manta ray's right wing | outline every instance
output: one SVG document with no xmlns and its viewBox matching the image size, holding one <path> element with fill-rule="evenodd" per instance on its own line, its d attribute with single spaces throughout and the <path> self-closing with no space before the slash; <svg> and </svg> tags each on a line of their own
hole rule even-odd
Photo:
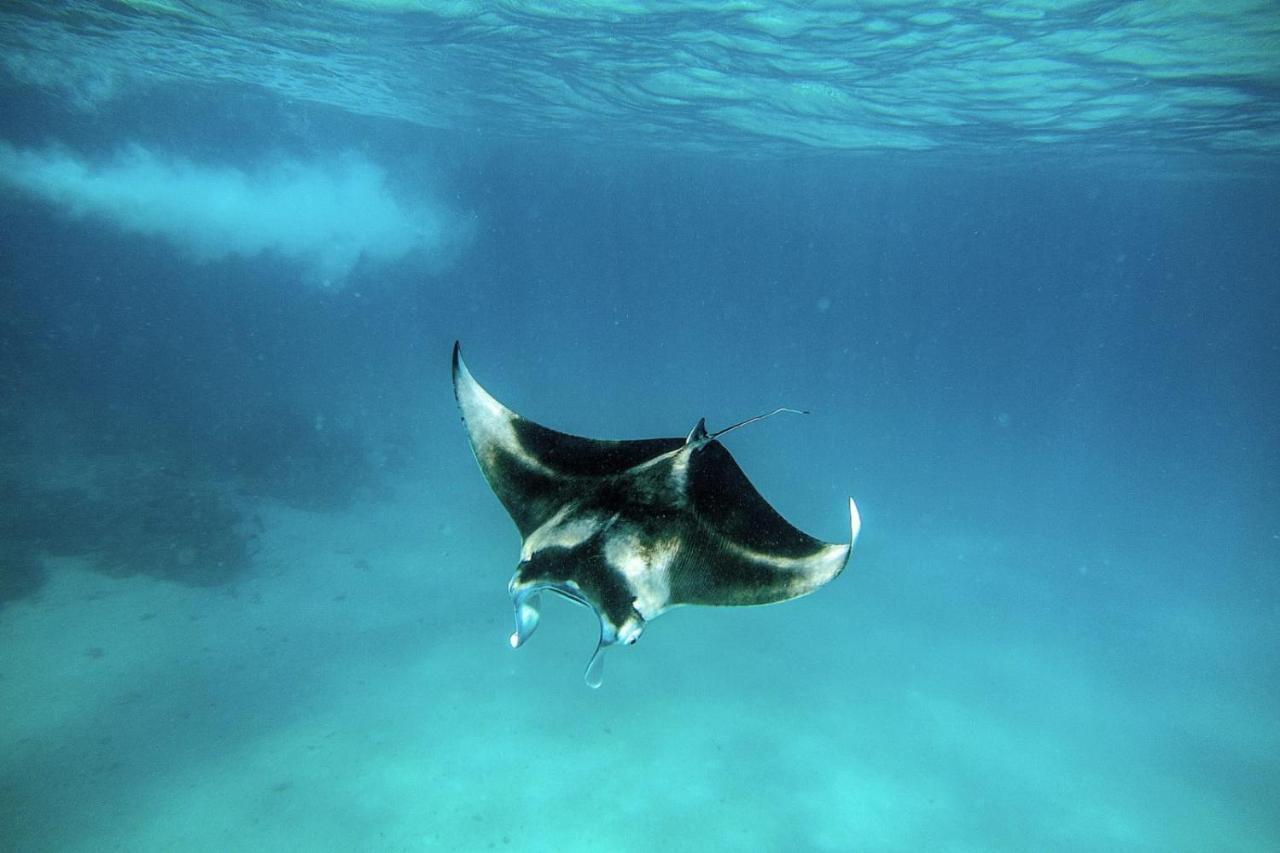
<svg viewBox="0 0 1280 853">
<path fill-rule="evenodd" d="M 761 496 L 726 449 L 714 439 L 691 455 L 686 485 L 689 514 L 681 560 L 672 568 L 670 583 L 671 604 L 730 605 L 756 605 L 784 601 L 810 593 L 835 578 L 846 566 L 861 526 L 855 503 L 850 499 L 850 541 L 846 544 L 825 543 L 793 527 Z"/>
</svg>

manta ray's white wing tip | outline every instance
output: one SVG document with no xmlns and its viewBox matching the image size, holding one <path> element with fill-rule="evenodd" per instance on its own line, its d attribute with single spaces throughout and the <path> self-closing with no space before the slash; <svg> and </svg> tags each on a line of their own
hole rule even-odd
<svg viewBox="0 0 1280 853">
<path fill-rule="evenodd" d="M 859 512 L 855 502 L 851 496 L 849 500 L 851 534 L 850 543 L 850 550 L 855 544 L 861 529 L 861 520 Z"/>
</svg>

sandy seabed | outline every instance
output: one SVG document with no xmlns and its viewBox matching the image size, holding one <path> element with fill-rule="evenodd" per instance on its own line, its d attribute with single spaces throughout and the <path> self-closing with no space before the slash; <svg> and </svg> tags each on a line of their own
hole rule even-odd
<svg viewBox="0 0 1280 853">
<path fill-rule="evenodd" d="M 249 575 L 228 586 L 197 588 L 146 577 L 112 578 L 90 571 L 79 557 L 51 560 L 45 589 L 0 611 L 0 848 L 15 850 L 779 850 L 1280 850 L 1276 802 L 1280 732 L 1267 651 L 1276 647 L 1276 628 L 1193 601 L 1124 585 L 1125 567 L 1035 560 L 1025 542 L 881 530 L 861 545 L 847 574 L 816 596 L 779 606 L 736 610 L 678 610 L 651 625 L 639 645 L 610 652 L 603 689 L 586 689 L 580 675 L 595 641 L 594 619 L 568 602 L 549 602 L 536 639 L 516 653 L 506 646 L 511 616 L 504 588 L 519 544 L 499 506 L 478 488 L 436 499 L 405 487 L 391 497 L 328 514 L 262 504 L 263 542 Z"/>
</svg>

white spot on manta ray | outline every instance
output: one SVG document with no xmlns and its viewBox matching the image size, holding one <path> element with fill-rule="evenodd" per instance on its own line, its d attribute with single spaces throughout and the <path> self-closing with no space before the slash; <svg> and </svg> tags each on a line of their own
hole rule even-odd
<svg viewBox="0 0 1280 853">
<path fill-rule="evenodd" d="M 633 532 L 611 534 L 607 539 L 604 553 L 606 561 L 626 579 L 629 587 L 635 595 L 634 607 L 646 621 L 655 618 L 670 607 L 670 567 L 679 549 L 679 541 L 675 539 L 666 539 L 645 543 Z"/>
<path fill-rule="evenodd" d="M 585 542 L 613 521 L 598 515 L 584 515 L 571 518 L 569 516 L 576 507 L 572 504 L 566 504 L 554 516 L 527 537 L 522 545 L 521 558 L 526 561 L 532 559 L 533 555 L 546 548 L 572 549 Z"/>
</svg>

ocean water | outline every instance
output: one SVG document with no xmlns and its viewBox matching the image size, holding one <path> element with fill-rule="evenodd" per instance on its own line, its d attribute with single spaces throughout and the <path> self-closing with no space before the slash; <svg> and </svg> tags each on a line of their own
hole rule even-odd
<svg viewBox="0 0 1280 853">
<path fill-rule="evenodd" d="M 1280 15 L 1270 1 L 1000 4 L 224 2 L 7 2 L 0 14 L 0 850 L 1026 851 L 1272 851 L 1280 847 Z M 553 598 L 529 644 L 513 652 L 508 584 L 521 539 L 476 466 L 452 396 L 448 359 L 458 339 L 478 380 L 512 409 L 555 430 L 603 438 L 683 437 L 703 416 L 712 430 L 783 405 L 811 412 L 756 423 L 722 439 L 762 495 L 796 527 L 830 542 L 848 537 L 847 497 L 857 500 L 864 527 L 846 571 L 812 596 L 763 608 L 679 608 L 650 623 L 637 645 L 610 650 L 601 689 L 582 683 L 598 626 L 590 611 Z"/>
</svg>

